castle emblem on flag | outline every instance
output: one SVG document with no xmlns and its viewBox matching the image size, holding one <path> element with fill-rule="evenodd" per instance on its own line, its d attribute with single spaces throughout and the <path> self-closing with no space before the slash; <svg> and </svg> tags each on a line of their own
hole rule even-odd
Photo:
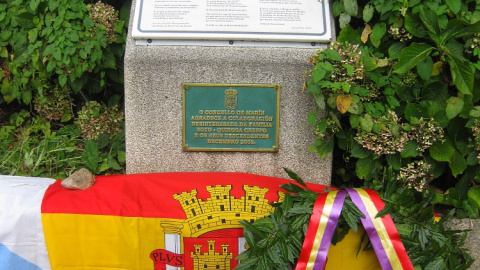
<svg viewBox="0 0 480 270">
<path fill-rule="evenodd" d="M 231 270 L 231 264 L 230 262 L 233 257 L 233 253 L 230 253 L 228 249 L 230 244 L 221 244 L 222 253 L 215 252 L 215 240 L 208 240 L 208 252 L 201 253 L 202 244 L 194 244 L 195 252 L 190 252 L 193 259 L 194 265 L 193 270 L 210 269 Z"/>
<path fill-rule="evenodd" d="M 244 196 L 236 198 L 230 194 L 233 187 L 229 185 L 223 186 L 218 185 L 205 187 L 211 196 L 205 200 L 199 199 L 197 189 L 172 195 L 180 204 L 186 216 L 186 220 L 171 220 L 161 223 L 165 234 L 165 249 L 158 249 L 152 252 L 149 257 L 154 261 L 155 270 L 166 269 L 178 269 L 182 268 L 195 270 L 206 269 L 215 269 L 230 270 L 239 263 L 233 259 L 244 251 L 246 242 L 243 233 L 243 227 L 239 224 L 240 219 L 252 222 L 267 215 L 274 210 L 265 197 L 269 189 L 255 186 L 243 185 Z M 278 191 L 278 202 L 282 202 L 285 194 Z"/>
<path fill-rule="evenodd" d="M 230 89 L 227 89 L 225 92 L 225 109 L 233 110 L 237 108 L 237 91 L 233 89 L 230 86 Z"/>
</svg>

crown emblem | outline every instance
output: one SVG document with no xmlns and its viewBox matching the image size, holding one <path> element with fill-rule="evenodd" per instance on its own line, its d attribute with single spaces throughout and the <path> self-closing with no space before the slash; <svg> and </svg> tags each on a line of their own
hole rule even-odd
<svg viewBox="0 0 480 270">
<path fill-rule="evenodd" d="M 233 89 L 230 86 L 230 89 L 227 89 L 225 92 L 225 109 L 233 110 L 237 108 L 237 91 Z"/>
</svg>

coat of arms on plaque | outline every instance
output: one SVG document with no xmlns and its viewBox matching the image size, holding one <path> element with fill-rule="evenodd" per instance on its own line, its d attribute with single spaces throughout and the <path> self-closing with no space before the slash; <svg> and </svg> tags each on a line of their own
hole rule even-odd
<svg viewBox="0 0 480 270">
<path fill-rule="evenodd" d="M 237 108 L 237 91 L 231 88 L 225 91 L 225 109 L 233 110 Z"/>
</svg>

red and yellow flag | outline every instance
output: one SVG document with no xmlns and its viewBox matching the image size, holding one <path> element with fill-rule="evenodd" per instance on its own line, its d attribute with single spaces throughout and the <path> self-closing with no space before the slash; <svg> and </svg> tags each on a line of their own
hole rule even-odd
<svg viewBox="0 0 480 270">
<path fill-rule="evenodd" d="M 140 270 L 145 269 L 233 269 L 238 263 L 234 258 L 245 249 L 245 241 L 239 220 L 253 221 L 270 213 L 273 209 L 269 203 L 282 201 L 283 194 L 279 185 L 291 182 L 290 180 L 242 173 L 159 173 L 150 174 L 99 176 L 95 184 L 87 190 L 68 190 L 61 187 L 60 182 L 51 185 L 46 192 L 42 204 L 42 221 L 52 269 L 93 269 L 97 270 L 130 269 Z M 321 192 L 326 186 L 310 185 L 310 189 Z"/>
</svg>

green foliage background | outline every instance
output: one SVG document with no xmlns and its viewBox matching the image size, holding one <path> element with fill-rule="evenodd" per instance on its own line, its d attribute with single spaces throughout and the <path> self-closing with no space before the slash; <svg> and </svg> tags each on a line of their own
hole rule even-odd
<svg viewBox="0 0 480 270">
<path fill-rule="evenodd" d="M 318 109 L 308 114 L 308 121 L 314 127 L 317 138 L 310 150 L 324 157 L 333 152 L 333 186 L 368 187 L 379 193 L 387 206 L 377 215 L 391 215 L 415 269 L 469 269 L 473 259 L 462 247 L 467 232 L 448 230 L 445 225 L 453 216 L 478 218 L 480 203 L 480 146 L 479 142 L 480 108 L 480 2 L 472 0 L 454 1 L 444 0 L 370 0 L 334 0 L 331 5 L 338 32 L 337 40 L 328 49 L 320 51 L 309 60 L 313 67 L 305 78 L 304 90 L 315 100 Z M 296 173 L 287 170 L 288 174 L 300 184 L 283 187 L 289 194 L 270 216 L 252 223 L 244 222 L 245 235 L 250 248 L 238 257 L 244 260 L 236 269 L 292 269 L 299 255 L 311 212 L 316 194 L 308 190 Z M 347 200 L 333 243 L 342 239 L 349 229 L 356 230 L 360 216 L 354 206 L 348 206 Z M 434 210 L 441 214 L 440 222 L 434 222 Z"/>
<path fill-rule="evenodd" d="M 425 194 L 436 193 L 432 203 L 451 205 L 458 209 L 456 216 L 478 218 L 480 197 L 477 186 L 480 182 L 479 144 L 480 110 L 480 39 L 480 3 L 476 1 L 442 1 L 438 0 L 420 1 L 380 0 L 372 1 L 343 0 L 333 2 L 333 14 L 339 20 L 338 42 L 311 58 L 313 67 L 305 86 L 318 105 L 318 110 L 308 116 L 309 122 L 315 127 L 318 138 L 311 149 L 323 157 L 333 151 L 336 174 L 333 180 L 333 184 L 372 187 L 394 181 L 398 181 Z"/>
<path fill-rule="evenodd" d="M 63 178 L 80 167 L 86 167 L 95 173 L 123 172 L 125 160 L 124 140 L 121 126 L 123 121 L 123 60 L 131 1 L 108 1 L 100 2 L 77 0 L 35 0 L 31 1 L 15 0 L 0 0 L 0 84 L 2 97 L 0 101 L 0 130 L 1 146 L 0 174 L 9 174 L 43 176 Z M 114 131 L 103 128 L 113 122 L 119 125 Z M 81 115 L 91 115 L 90 121 L 82 120 Z M 94 137 L 84 131 L 97 129 Z M 101 136 L 102 130 L 109 134 Z M 95 101 L 97 105 L 92 105 L 91 101 Z"/>
<path fill-rule="evenodd" d="M 467 269 L 473 264 L 473 259 L 462 246 L 467 236 L 467 231 L 448 230 L 445 225 L 454 215 L 454 209 L 442 216 L 439 222 L 434 221 L 434 208 L 431 203 L 433 195 L 419 200 L 414 189 L 404 188 L 396 181 L 390 181 L 387 186 L 376 190 L 386 203 L 386 207 L 378 213 L 378 218 L 389 213 L 393 220 L 411 261 L 416 270 L 447 269 Z M 276 206 L 275 211 L 268 216 L 251 223 L 247 221 L 242 222 L 245 236 L 249 249 L 235 258 L 243 261 L 234 269 L 238 270 L 251 269 L 293 269 L 299 257 L 308 227 L 314 204 L 318 194 L 308 189 L 302 179 L 292 171 L 285 169 L 289 176 L 299 184 L 286 184 L 281 187 L 288 192 L 285 196 L 284 201 Z M 341 241 L 350 230 L 357 231 L 360 221 L 363 215 L 347 196 L 335 233 L 332 239 L 332 245 Z M 364 245 L 362 239 L 359 244 L 358 251 L 361 252 L 372 248 L 370 244 Z M 365 234 L 362 238 L 369 238 Z"/>
</svg>

